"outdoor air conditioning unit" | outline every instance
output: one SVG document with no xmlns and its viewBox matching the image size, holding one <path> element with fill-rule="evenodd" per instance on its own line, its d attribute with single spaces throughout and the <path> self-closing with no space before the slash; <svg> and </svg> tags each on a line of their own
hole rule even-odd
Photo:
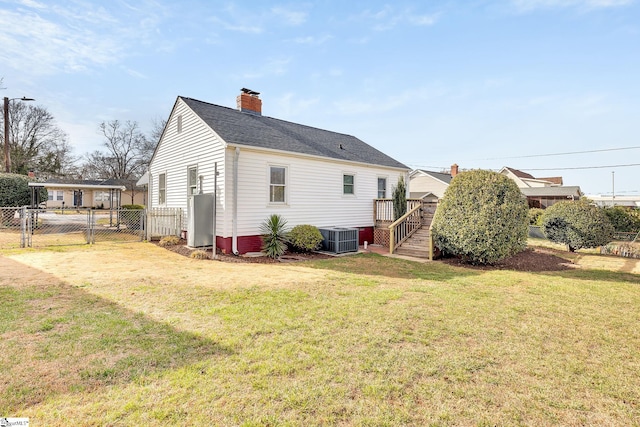
<svg viewBox="0 0 640 427">
<path fill-rule="evenodd" d="M 322 250 L 338 254 L 349 252 L 357 252 L 359 244 L 358 238 L 359 234 L 358 228 L 331 227 L 332 228 L 323 228 L 319 229 L 324 239 L 322 243 Z"/>
</svg>

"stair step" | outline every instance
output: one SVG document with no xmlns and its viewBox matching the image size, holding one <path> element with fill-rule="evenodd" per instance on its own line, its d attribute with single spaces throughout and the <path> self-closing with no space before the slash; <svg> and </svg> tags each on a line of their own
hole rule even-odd
<svg viewBox="0 0 640 427">
<path fill-rule="evenodd" d="M 411 250 L 404 248 L 399 248 L 394 252 L 398 255 L 410 256 L 420 258 L 428 258 L 430 253 L 426 250 Z"/>
</svg>

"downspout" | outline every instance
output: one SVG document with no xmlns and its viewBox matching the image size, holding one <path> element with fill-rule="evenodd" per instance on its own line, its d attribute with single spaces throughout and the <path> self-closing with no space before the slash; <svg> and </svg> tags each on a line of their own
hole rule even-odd
<svg viewBox="0 0 640 427">
<path fill-rule="evenodd" d="M 237 247 L 237 229 L 238 207 L 238 162 L 240 151 L 239 147 L 236 146 L 234 156 L 234 176 L 233 180 L 234 184 L 233 193 L 233 199 L 232 222 L 232 252 L 235 256 L 239 254 Z"/>
</svg>

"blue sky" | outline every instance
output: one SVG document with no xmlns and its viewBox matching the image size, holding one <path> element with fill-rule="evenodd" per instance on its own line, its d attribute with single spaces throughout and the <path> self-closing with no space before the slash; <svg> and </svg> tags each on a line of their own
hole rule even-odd
<svg viewBox="0 0 640 427">
<path fill-rule="evenodd" d="M 106 120 L 135 120 L 148 132 L 154 119 L 167 117 L 178 94 L 235 108 L 235 98 L 243 86 L 261 92 L 264 115 L 354 135 L 411 167 L 437 170 L 458 163 L 462 169 L 514 167 L 538 176 L 563 176 L 565 185 L 580 185 L 584 193 L 611 194 L 614 170 L 616 195 L 640 193 L 640 147 L 640 126 L 640 0 L 350 1 L 271 2 L 267 1 L 172 1 L 0 0 L 0 77 L 4 77 L 3 97 L 31 96 L 53 113 L 78 155 L 100 148 L 99 122 Z M 568 155 L 532 157 L 537 155 L 596 150 L 610 150 Z M 604 168 L 557 170 L 557 168 L 598 167 Z"/>
</svg>

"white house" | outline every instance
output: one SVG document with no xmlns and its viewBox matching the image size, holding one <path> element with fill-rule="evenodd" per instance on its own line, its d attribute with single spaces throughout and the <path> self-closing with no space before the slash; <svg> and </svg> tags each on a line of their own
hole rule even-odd
<svg viewBox="0 0 640 427">
<path fill-rule="evenodd" d="M 216 181 L 216 246 L 227 253 L 244 253 L 261 249 L 260 226 L 271 214 L 280 214 L 290 225 L 309 224 L 319 227 L 358 227 L 360 241 L 373 241 L 373 199 L 391 197 L 391 192 L 401 175 L 407 181 L 408 167 L 354 137 L 268 117 L 262 115 L 262 102 L 257 93 L 244 88 L 237 98 L 237 110 L 184 97 L 177 98 L 150 164 L 148 182 L 150 207 L 182 208 L 186 216 L 189 197 L 194 194 L 213 194 Z M 214 172 L 217 166 L 217 181 Z"/>
<path fill-rule="evenodd" d="M 416 169 L 410 173 L 410 198 L 417 198 L 432 202 L 436 202 L 442 198 L 451 181 L 458 173 L 458 164 L 453 164 L 449 172 L 437 172 L 420 169 Z"/>
</svg>

